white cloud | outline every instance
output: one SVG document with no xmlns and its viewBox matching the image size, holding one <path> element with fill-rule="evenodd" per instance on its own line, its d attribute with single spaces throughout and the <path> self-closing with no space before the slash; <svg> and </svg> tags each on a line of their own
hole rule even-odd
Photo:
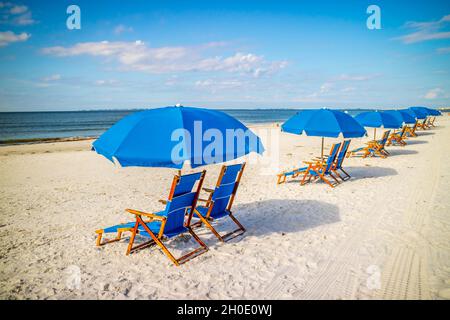
<svg viewBox="0 0 450 320">
<path fill-rule="evenodd" d="M 356 90 L 356 88 L 352 87 L 346 87 L 342 89 L 341 92 L 348 93 L 348 92 L 352 92 Z"/>
<path fill-rule="evenodd" d="M 114 28 L 114 33 L 118 35 L 119 35 L 126 32 L 132 32 L 134 28 L 126 26 L 122 24 L 120 24 L 118 25 Z"/>
<path fill-rule="evenodd" d="M 56 81 L 61 79 L 61 75 L 57 74 L 54 74 L 43 78 L 42 81 L 47 82 Z"/>
<path fill-rule="evenodd" d="M 220 90 L 230 89 L 242 87 L 244 84 L 242 81 L 235 79 L 220 80 L 212 79 L 207 79 L 205 80 L 199 80 L 195 82 L 195 87 L 202 89 L 207 89 L 213 92 Z"/>
<path fill-rule="evenodd" d="M 375 78 L 379 76 L 378 74 L 364 75 L 354 75 L 342 74 L 335 79 L 333 80 L 338 81 L 367 81 Z"/>
<path fill-rule="evenodd" d="M 437 51 L 439 54 L 445 54 L 450 53 L 450 47 L 445 47 L 443 48 L 438 48 Z"/>
<path fill-rule="evenodd" d="M 32 13 L 27 6 L 23 5 L 19 5 L 9 2 L 0 2 L 0 24 L 6 24 L 23 26 L 30 25 L 34 24 L 36 21 L 32 18 Z"/>
<path fill-rule="evenodd" d="M 16 34 L 11 31 L 8 31 L 4 32 L 0 32 L 0 47 L 4 47 L 10 44 L 11 43 L 17 42 L 21 42 L 25 41 L 29 39 L 31 35 L 24 32 L 20 33 L 21 34 Z"/>
<path fill-rule="evenodd" d="M 90 42 L 78 43 L 70 47 L 66 47 L 58 46 L 45 48 L 41 51 L 45 54 L 61 57 L 87 55 L 107 58 L 119 62 L 121 68 L 125 70 L 138 71 L 152 73 L 197 72 L 203 72 L 220 71 L 250 75 L 257 77 L 267 74 L 271 74 L 286 67 L 287 61 L 267 61 L 264 57 L 250 53 L 241 53 L 239 52 L 227 57 L 218 56 L 208 57 L 202 57 L 202 53 L 209 48 L 208 45 L 204 45 L 196 47 L 167 47 L 151 48 L 141 41 L 129 42 L 113 42 L 103 41 L 101 42 Z"/>
<path fill-rule="evenodd" d="M 107 80 L 99 80 L 95 81 L 95 83 L 94 84 L 98 86 L 109 86 L 114 85 L 118 83 L 118 81 L 113 79 L 109 79 Z"/>
<path fill-rule="evenodd" d="M 416 43 L 426 41 L 444 39 L 450 39 L 450 30 L 443 30 L 448 28 L 450 25 L 450 14 L 449 14 L 436 21 L 422 22 L 409 22 L 405 24 L 406 28 L 415 30 L 414 32 L 398 38 L 395 38 L 402 41 L 403 43 L 408 44 Z"/>
<path fill-rule="evenodd" d="M 440 88 L 435 88 L 430 90 L 425 94 L 424 98 L 430 100 L 431 100 L 435 99 L 439 97 L 443 94 L 443 90 Z"/>
</svg>

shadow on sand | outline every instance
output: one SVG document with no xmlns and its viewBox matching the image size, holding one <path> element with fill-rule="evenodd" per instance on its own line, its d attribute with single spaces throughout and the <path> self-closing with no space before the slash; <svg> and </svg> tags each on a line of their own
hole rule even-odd
<svg viewBox="0 0 450 320">
<path fill-rule="evenodd" d="M 417 154 L 418 152 L 419 151 L 411 150 L 410 150 L 402 148 L 403 149 L 396 149 L 394 150 L 390 149 L 386 149 L 389 151 L 390 155 L 390 157 L 400 156 L 407 155 Z"/>
<path fill-rule="evenodd" d="M 421 132 L 417 132 L 417 135 L 418 137 L 423 136 L 427 136 L 436 134 L 434 132 L 426 131 L 419 131 Z"/>
<path fill-rule="evenodd" d="M 316 200 L 268 200 L 249 203 L 236 206 L 233 211 L 241 222 L 247 229 L 247 235 L 260 236 L 264 236 L 276 233 L 282 234 L 307 230 L 323 225 L 335 223 L 340 221 L 339 209 L 336 205 Z"/>
<path fill-rule="evenodd" d="M 413 140 L 409 139 L 406 141 L 407 145 L 412 145 L 425 144 L 428 142 L 421 140 Z"/>
<path fill-rule="evenodd" d="M 394 169 L 390 168 L 378 167 L 372 167 L 366 166 L 364 167 L 345 167 L 344 169 L 349 173 L 352 178 L 350 181 L 355 180 L 372 178 L 376 178 L 396 175 L 399 173 Z"/>
</svg>

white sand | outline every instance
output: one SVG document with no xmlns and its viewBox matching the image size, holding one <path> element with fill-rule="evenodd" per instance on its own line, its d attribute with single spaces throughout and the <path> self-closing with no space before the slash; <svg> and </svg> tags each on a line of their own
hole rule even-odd
<svg viewBox="0 0 450 320">
<path fill-rule="evenodd" d="M 450 118 L 446 116 L 437 119 L 438 128 L 421 133 L 405 147 L 390 147 L 392 156 L 386 159 L 348 159 L 343 163 L 353 178 L 333 190 L 321 182 L 301 187 L 297 182 L 277 186 L 275 176 L 260 175 L 260 165 L 248 165 L 235 203 L 234 212 L 249 231 L 229 243 L 221 244 L 205 230 L 198 233 L 210 247 L 209 252 L 177 268 L 155 247 L 125 257 L 127 241 L 110 244 L 100 248 L 95 247 L 95 229 L 130 220 L 124 209 L 129 207 L 149 211 L 161 209 L 158 199 L 165 198 L 174 172 L 169 169 L 143 168 L 117 168 L 100 156 L 89 150 L 90 141 L 0 147 L 0 298 L 7 299 L 37 298 L 41 299 L 78 298 L 100 299 L 121 298 L 140 299 L 185 298 L 304 299 L 321 298 L 344 299 L 371 299 L 375 298 L 424 299 L 449 298 L 450 280 L 450 134 Z M 280 166 L 288 168 L 319 153 L 320 139 L 281 134 Z M 212 185 L 217 178 L 219 166 L 208 167 L 206 186 Z M 170 248 L 188 248 L 191 243 L 188 238 L 170 242 Z M 358 147 L 364 140 L 353 140 L 351 147 Z M 333 140 L 329 139 L 325 141 L 328 149 Z M 82 281 L 77 285 L 78 270 Z M 225 229 L 231 225 L 220 223 Z"/>
</svg>

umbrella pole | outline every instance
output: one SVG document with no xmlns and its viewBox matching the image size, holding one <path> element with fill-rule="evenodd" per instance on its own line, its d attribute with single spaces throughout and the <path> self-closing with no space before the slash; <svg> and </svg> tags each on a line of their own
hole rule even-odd
<svg viewBox="0 0 450 320">
<path fill-rule="evenodd" d="M 374 128 L 374 140 L 376 140 L 376 128 Z"/>
<path fill-rule="evenodd" d="M 323 156 L 324 142 L 324 137 L 322 137 L 322 141 L 321 154 L 321 159 L 323 162 Z"/>
</svg>

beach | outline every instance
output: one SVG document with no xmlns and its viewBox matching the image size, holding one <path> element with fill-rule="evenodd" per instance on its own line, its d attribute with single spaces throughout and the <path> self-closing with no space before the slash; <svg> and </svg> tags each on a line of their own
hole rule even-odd
<svg viewBox="0 0 450 320">
<path fill-rule="evenodd" d="M 198 229 L 198 235 L 209 246 L 209 251 L 179 267 L 174 266 L 158 248 L 148 248 L 129 256 L 125 255 L 128 239 L 100 247 L 95 247 L 96 229 L 132 220 L 132 216 L 125 212 L 126 207 L 154 213 L 164 208 L 157 200 L 166 198 L 175 170 L 160 168 L 119 168 L 91 150 L 91 140 L 0 146 L 0 299 L 450 299 L 450 196 L 450 118 L 446 115 L 436 119 L 437 128 L 418 132 L 418 137 L 408 139 L 405 147 L 386 147 L 391 154 L 389 158 L 350 158 L 344 160 L 344 167 L 352 178 L 333 189 L 321 182 L 300 186 L 298 178 L 278 186 L 275 175 L 264 173 L 262 162 L 248 163 L 234 205 L 233 213 L 247 229 L 246 234 L 222 244 L 205 228 Z M 291 169 L 320 154 L 320 139 L 280 133 L 278 145 L 262 140 L 269 152 L 279 154 L 279 169 Z M 207 172 L 204 186 L 210 187 L 215 185 L 221 165 L 204 166 Z M 189 236 L 169 241 L 169 246 L 178 254 L 193 244 Z M 373 138 L 370 129 L 369 137 L 351 140 L 350 150 Z M 232 225 L 226 220 L 218 222 L 219 230 L 228 230 Z M 332 143 L 342 140 L 327 138 L 324 144 L 327 153 Z M 278 130 L 274 124 L 263 124 L 254 128 Z"/>
</svg>

